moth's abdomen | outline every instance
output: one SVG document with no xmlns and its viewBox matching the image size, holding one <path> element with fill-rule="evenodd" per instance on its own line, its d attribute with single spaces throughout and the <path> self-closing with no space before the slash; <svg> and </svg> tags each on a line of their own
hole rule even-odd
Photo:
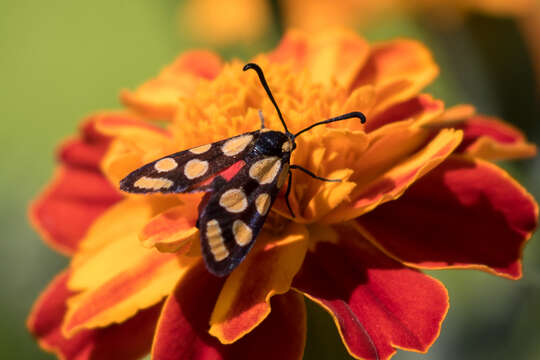
<svg viewBox="0 0 540 360">
<path fill-rule="evenodd" d="M 220 188 L 211 194 L 199 217 L 199 228 L 201 232 L 201 242 L 205 262 L 209 271 L 218 276 L 224 276 L 230 273 L 245 257 L 253 245 L 259 232 L 262 228 L 266 218 L 287 176 L 289 167 L 288 158 L 259 156 L 250 160 L 230 181 L 221 184 Z"/>
</svg>

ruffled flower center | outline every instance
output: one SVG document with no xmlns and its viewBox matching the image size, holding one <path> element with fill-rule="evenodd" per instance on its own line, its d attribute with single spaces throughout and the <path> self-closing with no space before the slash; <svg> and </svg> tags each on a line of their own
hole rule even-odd
<svg viewBox="0 0 540 360">
<path fill-rule="evenodd" d="M 202 84 L 193 97 L 181 99 L 179 108 L 170 129 L 179 148 L 189 148 L 216 141 L 260 128 L 261 122 L 258 112 L 262 112 L 266 127 L 273 130 L 284 131 L 274 107 L 254 73 L 242 71 L 242 63 L 234 61 L 227 65 L 214 81 Z M 291 195 L 291 204 L 299 222 L 312 222 L 326 214 L 343 201 L 355 185 L 347 181 L 353 173 L 359 152 L 365 151 L 366 137 L 359 119 L 351 119 L 331 125 L 318 127 L 297 137 L 297 147 L 292 156 L 291 163 L 299 165 L 322 177 L 343 180 L 339 183 L 324 182 L 294 171 Z M 295 71 L 288 65 L 270 63 L 262 57 L 255 60 L 264 70 L 270 87 L 282 112 L 289 130 L 295 133 L 319 121 L 351 111 L 366 111 L 366 99 L 350 93 L 336 82 L 331 87 L 314 82 L 312 75 L 307 70 Z M 281 198 L 276 209 L 282 215 L 289 217 Z M 367 86 L 360 91 L 366 92 Z"/>
</svg>

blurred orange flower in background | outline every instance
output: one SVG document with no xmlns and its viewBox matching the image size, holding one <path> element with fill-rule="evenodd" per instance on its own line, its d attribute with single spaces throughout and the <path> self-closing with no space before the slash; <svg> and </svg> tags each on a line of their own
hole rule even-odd
<svg viewBox="0 0 540 360">
<path fill-rule="evenodd" d="M 362 0 L 348 0 L 337 2 L 326 0 L 307 1 L 303 0 L 285 0 L 281 2 L 288 26 L 311 30 L 343 25 L 354 26 L 352 25 L 365 26 L 382 20 L 382 16 L 391 13 L 409 12 L 416 13 L 427 13 L 432 19 L 435 15 L 437 20 L 452 22 L 458 19 L 460 15 L 470 11 L 478 11 L 501 16 L 523 16 L 535 6 L 534 0 L 518 0 L 514 1 L 498 0 L 419 0 L 415 1 L 399 0 L 383 0 L 374 2 Z"/>
<path fill-rule="evenodd" d="M 224 44 L 243 43 L 250 42 L 263 35 L 270 25 L 272 16 L 269 2 L 265 0 L 237 0 L 233 1 L 207 0 L 201 0 L 199 1 L 188 1 L 179 10 L 180 23 L 185 25 L 189 29 L 193 36 L 212 44 Z"/>
<path fill-rule="evenodd" d="M 406 12 L 415 13 L 427 13 L 431 18 L 435 17 L 440 21 L 450 23 L 456 21 L 462 14 L 472 11 L 479 11 L 498 16 L 516 16 L 522 18 L 528 17 L 539 10 L 534 0 L 516 0 L 512 1 L 500 0 L 420 0 L 416 1 L 390 0 L 369 1 L 365 0 L 345 0 L 341 1 L 325 0 L 308 1 L 304 0 L 279 0 L 278 5 L 285 28 L 295 28 L 310 31 L 319 31 L 325 28 L 340 26 L 357 26 L 364 27 L 381 20 L 382 16 Z M 188 0 L 180 9 L 180 19 L 195 36 L 204 41 L 213 44 L 227 44 L 254 41 L 264 35 L 271 16 L 271 1 L 259 0 L 250 1 L 242 0 L 229 1 L 225 3 L 214 0 Z"/>
<path fill-rule="evenodd" d="M 281 129 L 281 125 L 255 75 L 243 73 L 240 61 L 225 63 L 211 52 L 194 51 L 183 54 L 157 76 L 134 90 L 121 93 L 127 110 L 95 114 L 85 121 L 79 137 L 63 144 L 59 159 L 61 164 L 55 179 L 31 207 L 30 217 L 50 245 L 73 257 L 69 267 L 50 284 L 33 308 L 27 324 L 42 346 L 66 359 L 132 359 L 151 352 L 154 359 L 302 359 L 306 333 L 305 295 L 331 313 L 348 352 L 358 359 L 389 359 L 398 348 L 425 353 L 437 337 L 449 304 L 445 287 L 420 269 L 473 268 L 511 279 L 521 278 L 521 253 L 537 224 L 538 206 L 525 189 L 490 160 L 530 157 L 537 152 L 520 131 L 498 119 L 477 114 L 468 104 L 446 109 L 441 101 L 421 92 L 439 73 L 429 51 L 417 41 L 402 39 L 370 45 L 352 32 L 337 30 L 311 35 L 298 31 L 288 32 L 274 52 L 256 56 L 293 133 L 319 120 L 350 111 L 362 111 L 368 119 L 364 126 L 354 119 L 318 128 L 300 138 L 291 162 L 306 167 L 320 176 L 345 179 L 340 183 L 324 183 L 298 173 L 295 177 L 290 202 L 297 217 L 291 220 L 283 198 L 278 198 L 252 252 L 227 278 L 216 278 L 207 272 L 202 261 L 195 224 L 201 195 L 125 195 L 116 190 L 119 180 L 134 169 L 161 156 L 256 129 L 260 123 L 256 110 L 262 109 L 270 129 Z M 61 219 L 66 212 L 75 220 L 67 223 Z"/>
</svg>

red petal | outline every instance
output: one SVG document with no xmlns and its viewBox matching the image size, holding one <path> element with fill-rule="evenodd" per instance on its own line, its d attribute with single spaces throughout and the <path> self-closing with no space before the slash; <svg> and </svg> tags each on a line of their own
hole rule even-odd
<svg viewBox="0 0 540 360">
<path fill-rule="evenodd" d="M 110 142 L 110 138 L 104 135 L 96 129 L 96 123 L 97 119 L 102 117 L 106 118 L 115 116 L 111 114 L 105 115 L 96 115 L 90 118 L 81 125 L 80 137 L 68 140 L 60 148 L 58 156 L 60 162 L 74 166 L 86 167 L 98 170 L 100 160 L 104 156 Z"/>
<path fill-rule="evenodd" d="M 508 124 L 496 118 L 484 116 L 475 116 L 468 118 L 460 127 L 464 132 L 464 139 L 458 150 L 469 154 L 491 160 L 495 160 L 528 157 L 536 155 L 536 148 L 533 144 L 527 143 L 524 135 L 519 130 Z"/>
<path fill-rule="evenodd" d="M 65 254 L 71 254 L 76 250 L 79 243 L 89 227 L 103 212 L 122 198 L 116 189 L 97 171 L 73 167 L 62 167 L 57 172 L 54 179 L 47 189 L 35 200 L 30 209 L 30 218 L 43 237 L 52 247 Z"/>
<path fill-rule="evenodd" d="M 438 336 L 441 324 L 448 308 L 448 299 L 446 290 L 443 285 L 436 280 L 415 270 L 408 268 L 389 258 L 350 228 L 339 228 L 340 239 L 338 244 L 319 243 L 313 252 L 308 252 L 304 264 L 293 285 L 322 306 L 332 315 L 348 350 L 353 356 L 364 359 L 389 359 L 398 348 L 421 352 L 425 352 Z"/>
<path fill-rule="evenodd" d="M 55 352 L 59 357 L 66 360 L 73 359 L 81 360 L 88 359 L 137 359 L 149 352 L 155 327 L 162 305 L 161 303 L 153 307 L 140 312 L 134 317 L 121 324 L 95 330 L 85 330 L 68 339 L 64 337 L 61 331 L 61 324 L 67 308 L 66 301 L 73 293 L 69 291 L 66 285 L 70 273 L 66 271 L 56 277 L 40 297 L 34 306 L 28 320 L 27 325 L 29 329 L 37 338 L 40 344 L 44 349 Z"/>
<path fill-rule="evenodd" d="M 67 141 L 60 149 L 58 157 L 63 164 L 56 173 L 54 178 L 47 188 L 32 204 L 29 211 L 29 215 L 33 224 L 52 247 L 65 254 L 72 254 L 88 228 L 98 216 L 115 203 L 121 199 L 121 194 L 104 178 L 99 169 L 99 164 L 109 145 L 110 139 L 97 131 L 95 126 L 97 119 L 111 117 L 121 117 L 116 114 L 100 114 L 92 117 L 81 126 L 81 137 Z"/>
<path fill-rule="evenodd" d="M 301 359 L 305 340 L 305 310 L 302 298 L 293 292 L 277 296 L 272 299 L 272 311 L 269 317 L 248 335 L 231 345 L 223 345 L 215 338 L 208 334 L 209 327 L 208 322 L 214 304 L 223 283 L 223 279 L 217 278 L 209 274 L 202 265 L 195 268 L 181 280 L 173 295 L 170 296 L 166 303 L 159 321 L 152 351 L 152 358 L 156 360 L 181 359 L 200 360 L 285 359 Z"/>
<path fill-rule="evenodd" d="M 429 95 L 423 94 L 394 105 L 373 117 L 367 121 L 364 128 L 366 132 L 370 132 L 390 123 L 400 121 L 411 119 L 416 119 L 428 115 L 434 116 L 442 112 L 444 108 L 444 104 L 439 100 L 434 99 Z"/>
<path fill-rule="evenodd" d="M 521 252 L 524 244 L 536 227 L 538 215 L 538 208 L 533 198 L 505 172 L 497 167 L 481 160 L 474 161 L 467 158 L 453 156 L 412 186 L 400 199 L 385 204 L 368 214 L 362 216 L 356 220 L 373 238 L 386 251 L 409 265 L 425 268 L 443 268 L 447 267 L 470 268 L 478 268 L 511 278 L 519 278 L 521 274 Z"/>
</svg>

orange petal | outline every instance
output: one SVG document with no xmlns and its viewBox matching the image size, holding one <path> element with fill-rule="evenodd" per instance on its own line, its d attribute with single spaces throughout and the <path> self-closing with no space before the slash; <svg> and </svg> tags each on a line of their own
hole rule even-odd
<svg viewBox="0 0 540 360">
<path fill-rule="evenodd" d="M 335 80 L 344 87 L 348 88 L 356 78 L 367 58 L 369 51 L 369 45 L 364 39 L 353 32 L 340 29 L 326 30 L 311 34 L 292 30 L 288 31 L 276 49 L 269 56 L 272 61 L 281 62 L 291 62 L 296 67 L 309 69 L 314 81 L 330 86 Z"/>
<path fill-rule="evenodd" d="M 210 80 L 217 76 L 221 69 L 221 60 L 216 54 L 206 51 L 191 51 L 183 54 L 179 57 L 171 64 L 164 68 L 157 77 L 148 81 L 142 85 L 135 91 L 124 90 L 121 95 L 121 99 L 125 105 L 131 108 L 146 117 L 154 119 L 172 119 L 179 103 L 178 100 L 181 96 L 188 96 L 193 94 L 200 82 L 206 80 Z"/>
<path fill-rule="evenodd" d="M 179 200 L 175 197 L 157 196 L 138 197 L 126 198 L 108 210 L 95 221 L 80 245 L 77 253 L 72 260 L 71 265 L 73 272 L 70 282 L 70 287 L 74 290 L 82 290 L 95 287 L 108 280 L 118 271 L 122 271 L 125 267 L 142 258 L 148 253 L 148 249 L 141 247 L 138 235 L 145 223 L 159 213 L 179 204 Z"/>
<path fill-rule="evenodd" d="M 247 335 L 233 344 L 223 345 L 214 337 L 208 335 L 208 316 L 215 302 L 224 279 L 213 276 L 201 265 L 191 270 L 179 283 L 172 296 L 168 298 L 159 321 L 152 350 L 152 358 L 156 360 L 181 359 L 204 360 L 248 360 L 255 359 L 266 360 L 275 359 L 300 360 L 302 357 L 306 334 L 306 318 L 305 307 L 302 297 L 292 291 L 272 298 L 272 312 L 259 326 Z"/>
<path fill-rule="evenodd" d="M 456 156 L 452 156 L 443 163 L 412 186 L 399 200 L 390 202 L 357 219 L 364 233 L 389 255 L 410 266 L 430 269 L 447 268 L 474 268 L 515 279 L 521 277 L 521 257 L 522 249 L 536 227 L 538 219 L 538 207 L 532 196 L 503 170 L 485 161 Z"/>
<path fill-rule="evenodd" d="M 382 203 L 399 198 L 407 188 L 417 180 L 434 168 L 447 158 L 460 143 L 462 136 L 461 131 L 446 129 L 439 132 L 440 133 L 419 151 L 401 159 L 397 163 L 387 162 L 390 166 L 386 169 L 382 168 L 381 174 L 371 181 L 358 186 L 355 190 L 352 201 L 339 207 L 323 220 L 330 223 L 353 219 L 373 209 Z M 366 169 L 366 173 L 375 169 Z M 365 173 L 359 170 L 359 174 L 363 175 Z M 396 124 L 398 129 L 401 124 Z M 382 152 L 381 146 L 377 146 Z"/>
<path fill-rule="evenodd" d="M 382 110 L 390 104 L 405 100 L 416 94 L 436 77 L 439 71 L 428 49 L 417 41 L 401 39 L 378 44 L 373 46 L 366 64 L 354 82 L 354 88 L 369 84 L 374 85 L 379 100 L 374 111 Z"/>
<path fill-rule="evenodd" d="M 113 184 L 118 184 L 120 180 L 132 171 L 139 167 L 164 155 L 179 151 L 177 145 L 168 131 L 144 121 L 134 119 L 116 118 L 105 118 L 97 122 L 96 126 L 101 132 L 115 138 L 101 164 L 102 170 Z"/>
<path fill-rule="evenodd" d="M 464 130 L 464 140 L 459 149 L 461 151 L 473 156 L 489 160 L 504 160 L 518 158 L 531 157 L 536 154 L 536 145 L 527 142 L 525 137 L 521 131 L 511 125 L 496 118 L 484 116 L 474 116 L 469 118 L 457 128 Z"/>
<path fill-rule="evenodd" d="M 198 216 L 198 204 L 201 197 L 197 195 L 197 201 L 188 201 L 187 196 L 181 197 L 185 202 L 181 205 L 172 208 L 158 215 L 149 221 L 144 227 L 139 235 L 139 237 L 144 247 L 151 247 L 155 246 L 160 252 L 176 252 L 185 244 L 191 240 L 198 240 L 198 229 L 195 227 Z"/>
<path fill-rule="evenodd" d="M 147 122 L 135 116 L 120 116 L 112 116 L 100 117 L 96 122 L 96 128 L 99 132 L 111 137 L 122 137 L 126 139 L 132 139 L 136 141 L 142 140 L 149 136 L 170 136 L 167 130 L 153 124 Z"/>
<path fill-rule="evenodd" d="M 62 321 L 67 310 L 66 300 L 73 294 L 67 287 L 67 282 L 69 275 L 68 271 L 64 271 L 53 280 L 35 303 L 27 322 L 28 329 L 37 338 L 41 348 L 55 353 L 59 358 L 68 360 L 113 359 L 138 359 L 149 352 L 155 327 L 162 305 L 161 303 L 139 313 L 131 319 L 121 324 L 110 326 L 102 329 L 81 331 L 73 337 L 67 338 L 61 332 Z"/>
<path fill-rule="evenodd" d="M 155 304 L 171 291 L 180 276 L 195 258 L 179 258 L 171 254 L 164 254 L 144 248 L 140 245 L 138 234 L 146 222 L 161 211 L 178 204 L 178 200 L 164 197 L 128 198 L 113 207 L 97 220 L 91 228 L 71 264 L 72 273 L 69 283 L 69 288 L 80 293 L 69 302 L 69 312 L 66 319 L 65 331 L 72 333 L 78 329 L 105 326 L 115 322 L 121 322 L 135 314 L 138 310 Z"/>
<path fill-rule="evenodd" d="M 308 237 L 306 228 L 299 224 L 291 223 L 280 235 L 274 235 L 269 231 L 263 231 L 258 237 L 256 246 L 242 263 L 228 277 L 220 294 L 210 320 L 210 334 L 216 336 L 224 345 L 234 342 L 251 331 L 265 319 L 271 311 L 270 298 L 276 294 L 282 294 L 288 291 L 293 278 L 300 267 L 307 249 Z"/>
</svg>

